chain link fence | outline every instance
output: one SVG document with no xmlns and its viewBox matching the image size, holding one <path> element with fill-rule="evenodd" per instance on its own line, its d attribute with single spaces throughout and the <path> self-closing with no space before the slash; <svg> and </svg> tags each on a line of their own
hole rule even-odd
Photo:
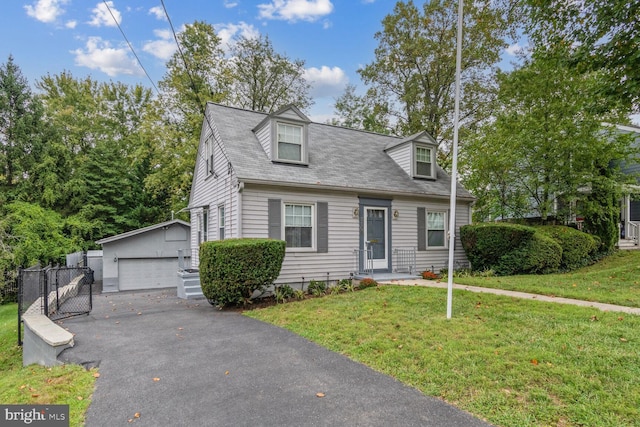
<svg viewBox="0 0 640 427">
<path fill-rule="evenodd" d="M 26 269 L 20 269 L 18 273 L 18 310 L 19 324 L 23 314 L 43 314 L 53 320 L 57 320 L 83 314 L 88 314 L 92 308 L 92 299 L 93 271 L 87 267 L 45 267 L 36 266 Z M 18 340 L 20 345 L 23 343 L 19 332 Z"/>
</svg>

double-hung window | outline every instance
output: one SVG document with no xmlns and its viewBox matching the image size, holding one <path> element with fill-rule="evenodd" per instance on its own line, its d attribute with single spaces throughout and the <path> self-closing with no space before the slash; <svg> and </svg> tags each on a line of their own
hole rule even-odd
<svg viewBox="0 0 640 427">
<path fill-rule="evenodd" d="M 224 205 L 220 205 L 219 207 L 218 205 L 218 228 L 219 230 L 218 235 L 218 239 L 220 240 L 224 240 L 225 238 L 225 209 Z"/>
<path fill-rule="evenodd" d="M 424 178 L 435 178 L 434 158 L 435 150 L 434 148 L 420 145 L 416 145 L 414 149 L 414 176 Z"/>
<path fill-rule="evenodd" d="M 313 248 L 313 238 L 314 234 L 313 227 L 314 222 L 313 213 L 313 205 L 307 204 L 295 204 L 285 203 L 284 228 L 285 240 L 288 248 Z"/>
<path fill-rule="evenodd" d="M 433 248 L 434 247 L 446 247 L 446 212 L 435 212 L 427 211 L 426 216 L 427 247 Z"/>
<path fill-rule="evenodd" d="M 303 151 L 303 127 L 298 125 L 279 123 L 277 125 L 277 159 L 285 161 L 300 162 L 304 162 Z"/>
<path fill-rule="evenodd" d="M 208 230 L 209 212 L 209 208 L 205 207 L 202 212 L 201 223 L 201 234 L 202 240 L 200 241 L 204 242 L 208 241 Z"/>
</svg>

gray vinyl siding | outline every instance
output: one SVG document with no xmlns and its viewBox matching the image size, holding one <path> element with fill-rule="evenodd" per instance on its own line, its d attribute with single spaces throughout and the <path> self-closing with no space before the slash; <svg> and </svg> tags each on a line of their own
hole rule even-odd
<svg viewBox="0 0 640 427">
<path fill-rule="evenodd" d="M 326 280 L 328 272 L 330 280 L 347 278 L 357 269 L 354 251 L 359 245 L 359 219 L 353 216 L 354 208 L 358 207 L 359 199 L 357 194 L 299 190 L 246 185 L 243 194 L 242 214 L 243 220 L 243 237 L 269 238 L 269 203 L 286 202 L 313 203 L 316 207 L 316 216 L 320 204 L 326 201 L 328 222 L 327 237 L 327 252 L 296 252 L 287 250 L 281 274 L 276 283 L 287 283 L 300 286 L 304 276 L 305 284 L 310 280 Z M 448 201 L 442 201 L 419 199 L 393 199 L 391 211 L 398 210 L 398 218 L 391 219 L 393 248 L 417 248 L 418 243 L 417 220 L 417 206 L 423 207 L 427 210 L 449 211 Z M 416 251 L 416 262 L 418 271 L 434 268 L 438 271 L 448 264 L 448 248 Z M 457 230 L 461 225 L 470 223 L 470 205 L 459 203 L 456 210 Z M 454 259 L 463 263 L 467 262 L 457 231 L 457 240 Z M 320 249 L 317 239 L 315 249 Z M 397 267 L 394 259 L 393 268 Z M 314 231 L 317 237 L 318 228 Z"/>
<path fill-rule="evenodd" d="M 292 109 L 288 109 L 288 110 L 283 111 L 276 117 L 288 120 L 300 121 L 301 117 L 293 110 Z"/>
<path fill-rule="evenodd" d="M 387 154 L 410 176 L 412 175 L 411 156 L 411 150 L 413 145 L 409 143 L 405 143 L 387 151 Z"/>
<path fill-rule="evenodd" d="M 307 284 L 309 280 L 326 280 L 328 272 L 330 280 L 347 278 L 356 269 L 354 251 L 358 245 L 359 234 L 358 219 L 353 217 L 353 211 L 358 205 L 357 194 L 342 195 L 328 192 L 313 192 L 261 187 L 251 187 L 246 185 L 243 194 L 243 237 L 269 237 L 269 199 L 284 202 L 311 203 L 315 205 L 315 216 L 322 210 L 322 203 L 326 203 L 328 223 L 326 241 L 327 253 L 319 252 L 323 243 L 318 241 L 318 226 L 313 230 L 316 235 L 316 252 L 299 252 L 287 250 L 280 277 L 275 283 L 287 283 L 299 286 L 303 279 Z"/>
<path fill-rule="evenodd" d="M 204 139 L 200 141 L 199 154 L 196 159 L 196 166 L 194 179 L 196 183 L 193 187 L 190 201 L 190 205 L 197 208 L 190 211 L 192 262 L 192 266 L 196 267 L 199 263 L 198 249 L 199 245 L 199 220 L 202 216 L 203 206 L 209 206 L 208 225 L 208 240 L 219 240 L 218 215 L 218 206 L 225 205 L 225 238 L 238 237 L 238 230 L 237 209 L 238 203 L 237 180 L 234 170 L 229 168 L 227 159 L 223 150 L 215 124 L 211 123 L 214 138 L 209 138 L 208 142 L 213 150 L 215 176 L 207 173 L 206 166 L 206 159 L 203 155 L 206 151 Z"/>
<path fill-rule="evenodd" d="M 260 143 L 265 152 L 269 159 L 272 159 L 271 154 L 272 143 L 271 138 L 271 121 L 267 121 L 261 128 L 257 129 L 255 133 L 256 137 Z"/>
<path fill-rule="evenodd" d="M 427 211 L 447 211 L 447 223 L 449 214 L 449 201 L 429 201 L 406 199 L 395 199 L 393 203 L 393 210 L 398 210 L 399 214 L 397 219 L 392 219 L 393 244 L 394 248 L 413 248 L 418 249 L 418 207 L 423 208 Z M 424 250 L 416 251 L 416 265 L 418 272 L 433 268 L 438 271 L 448 265 L 448 247 L 440 249 L 428 248 Z M 468 224 L 470 219 L 470 205 L 466 203 L 458 203 L 456 210 L 456 240 L 454 256 L 454 261 L 466 265 L 468 262 L 460 241 L 459 230 L 460 226 Z"/>
</svg>

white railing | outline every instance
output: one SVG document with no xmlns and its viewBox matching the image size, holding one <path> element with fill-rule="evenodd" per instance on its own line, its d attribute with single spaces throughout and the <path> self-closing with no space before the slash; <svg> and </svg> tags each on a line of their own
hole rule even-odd
<svg viewBox="0 0 640 427">
<path fill-rule="evenodd" d="M 628 221 L 627 224 L 626 234 L 625 238 L 633 240 L 634 244 L 638 246 L 640 239 L 640 222 L 630 221 Z"/>
<path fill-rule="evenodd" d="M 369 248 L 365 250 L 363 249 L 354 249 L 355 263 L 355 271 L 360 274 L 373 275 L 373 249 Z"/>
<path fill-rule="evenodd" d="M 416 267 L 416 252 L 415 248 L 393 248 L 393 256 L 394 272 L 403 273 L 414 274 Z"/>
</svg>

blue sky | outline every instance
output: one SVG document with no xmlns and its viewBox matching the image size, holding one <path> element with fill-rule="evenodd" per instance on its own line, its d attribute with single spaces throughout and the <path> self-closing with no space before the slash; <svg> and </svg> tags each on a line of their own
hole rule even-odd
<svg viewBox="0 0 640 427">
<path fill-rule="evenodd" d="M 43 76 L 69 71 L 77 78 L 88 76 L 100 81 L 114 80 L 130 84 L 138 83 L 152 87 L 127 46 L 109 11 L 115 16 L 144 66 L 156 84 L 165 73 L 165 63 L 176 48 L 160 0 L 113 0 L 105 2 L 98 0 L 3 0 L 0 16 L 0 62 L 5 63 L 10 53 L 32 86 Z M 166 0 L 165 5 L 174 26 L 178 31 L 186 24 L 201 20 L 212 24 L 225 42 L 239 35 L 268 35 L 277 51 L 291 58 L 305 60 L 306 75 L 311 84 L 315 104 L 310 111 L 311 120 L 324 121 L 331 116 L 334 101 L 343 91 L 347 82 L 363 88 L 356 69 L 372 61 L 377 43 L 373 35 L 382 28 L 381 20 L 393 11 L 394 0 Z M 505 60 L 511 57 L 512 48 L 505 51 Z"/>
</svg>

